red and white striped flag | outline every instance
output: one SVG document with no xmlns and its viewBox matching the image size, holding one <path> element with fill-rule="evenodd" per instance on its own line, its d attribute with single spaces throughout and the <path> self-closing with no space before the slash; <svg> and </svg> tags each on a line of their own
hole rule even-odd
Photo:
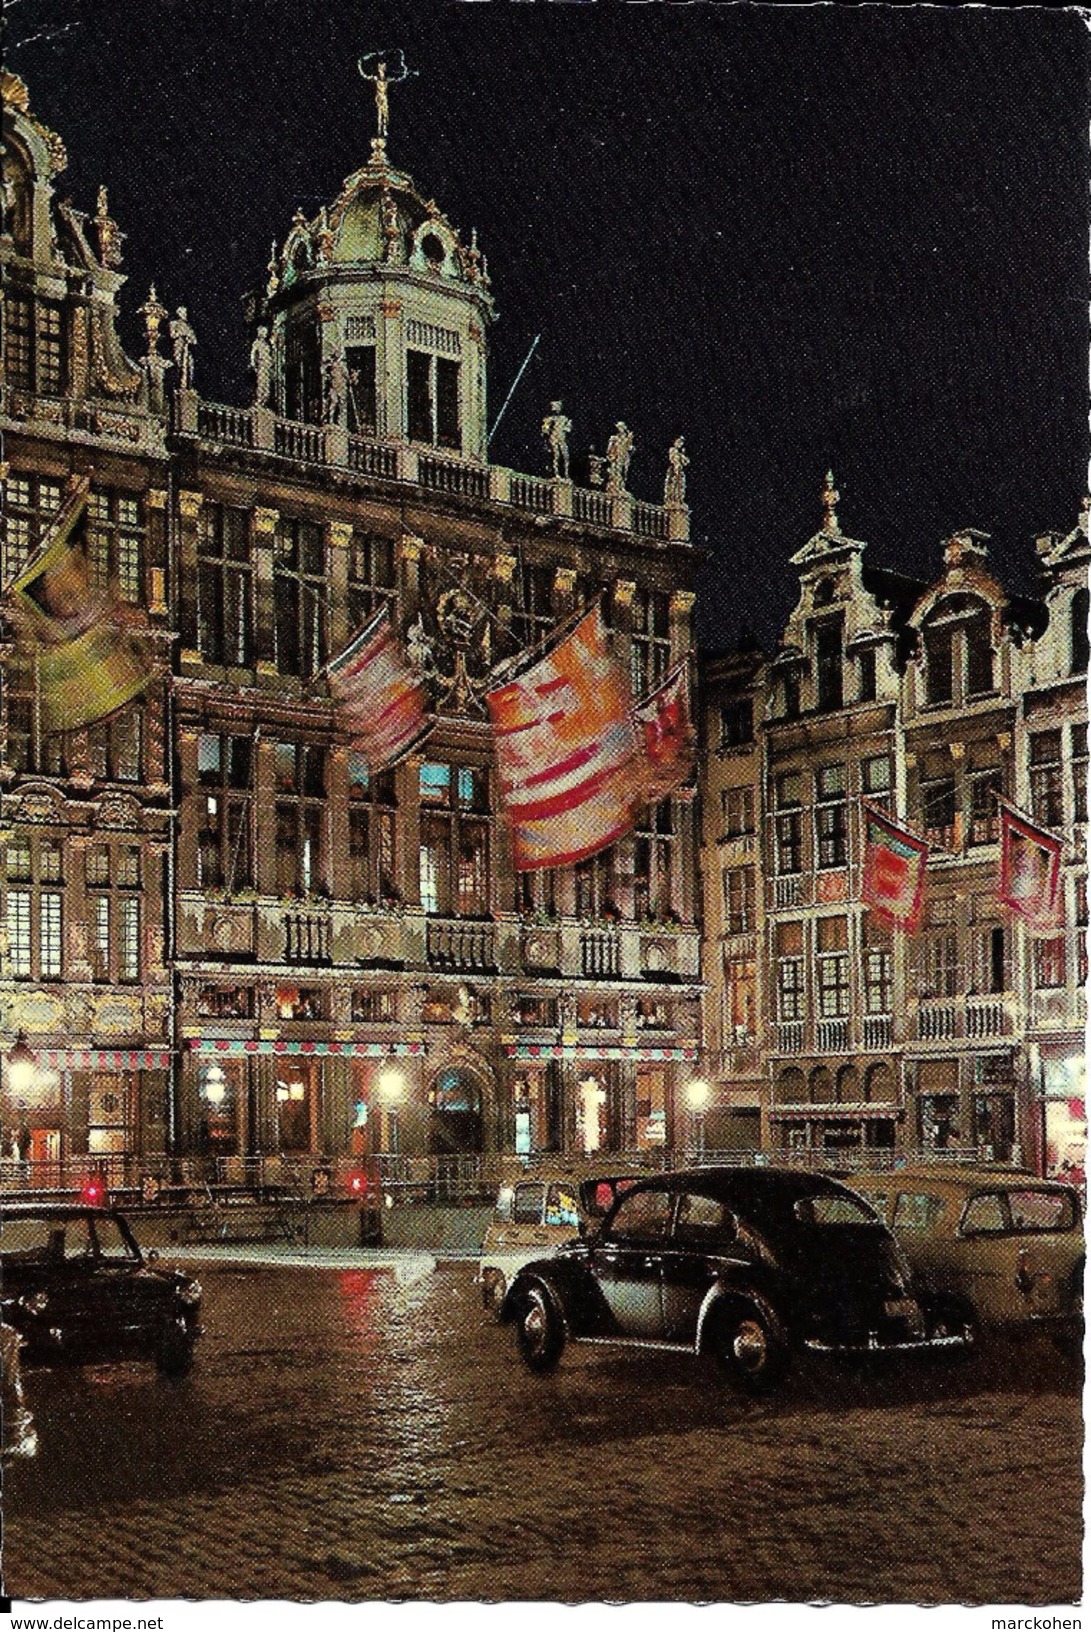
<svg viewBox="0 0 1091 1632">
<path fill-rule="evenodd" d="M 518 677 L 488 693 L 487 701 L 495 738 L 500 788 L 511 825 L 514 866 L 523 871 L 572 863 L 601 850 L 631 828 L 637 801 L 634 786 L 637 744 L 627 674 L 610 653 L 601 613 L 597 605 L 555 646 Z"/>
<path fill-rule="evenodd" d="M 683 661 L 651 695 L 638 705 L 634 710 L 643 762 L 641 793 L 648 803 L 656 803 L 685 782 L 692 773 L 695 761 L 696 739 L 690 715 L 688 673 L 687 665 Z"/>
<path fill-rule="evenodd" d="M 1053 936 L 1064 927 L 1064 905 L 1061 872 L 1062 841 L 1001 801 L 1001 856 L 998 895 L 1000 902 L 1021 917 L 1033 936 Z"/>
<path fill-rule="evenodd" d="M 388 608 L 384 605 L 359 632 L 340 655 L 327 666 L 326 677 L 340 718 L 373 774 L 403 758 L 432 729 L 427 713 L 427 692 L 424 682 L 412 672 L 397 646 Z"/>
</svg>

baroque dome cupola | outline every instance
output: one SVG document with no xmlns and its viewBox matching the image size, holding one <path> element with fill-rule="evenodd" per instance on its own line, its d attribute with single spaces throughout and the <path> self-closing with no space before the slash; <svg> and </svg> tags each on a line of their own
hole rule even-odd
<svg viewBox="0 0 1091 1632">
<path fill-rule="evenodd" d="M 274 401 L 261 403 L 292 419 L 343 425 L 350 434 L 447 450 L 469 458 L 484 459 L 486 439 L 485 365 L 487 324 L 496 316 L 486 265 L 473 233 L 468 244 L 434 200 L 424 198 L 409 175 L 392 165 L 387 152 L 389 89 L 409 76 L 398 52 L 361 58 L 360 72 L 375 85 L 378 126 L 368 161 L 346 179 L 337 198 L 311 219 L 297 209 L 281 248 L 274 245 L 258 316 L 258 345 L 272 348 L 267 376 Z"/>
</svg>

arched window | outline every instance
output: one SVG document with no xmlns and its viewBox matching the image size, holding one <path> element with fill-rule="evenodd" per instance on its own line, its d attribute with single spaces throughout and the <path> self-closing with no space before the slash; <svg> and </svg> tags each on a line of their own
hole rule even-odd
<svg viewBox="0 0 1091 1632">
<path fill-rule="evenodd" d="M 867 1102 L 882 1103 L 894 1103 L 896 1099 L 894 1070 L 888 1061 L 879 1061 L 868 1068 L 865 1079 L 864 1098 Z"/>
<path fill-rule="evenodd" d="M 812 1071 L 810 1082 L 810 1098 L 813 1103 L 818 1104 L 832 1103 L 834 1099 L 834 1082 L 832 1074 L 827 1067 L 821 1066 Z"/>
<path fill-rule="evenodd" d="M 775 1101 L 780 1104 L 802 1104 L 806 1097 L 806 1080 L 802 1071 L 797 1067 L 787 1067 L 778 1074 L 775 1086 Z"/>
</svg>

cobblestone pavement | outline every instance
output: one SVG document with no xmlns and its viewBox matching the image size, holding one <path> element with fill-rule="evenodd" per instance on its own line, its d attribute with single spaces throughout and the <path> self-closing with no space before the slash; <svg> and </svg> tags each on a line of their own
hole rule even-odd
<svg viewBox="0 0 1091 1632">
<path fill-rule="evenodd" d="M 176 1385 L 137 1364 L 29 1375 L 42 1451 L 6 1475 L 4 1579 L 14 1598 L 473 1599 L 1064 1603 L 1080 1596 L 1081 1419 L 1078 1367 L 1043 1342 L 989 1352 L 961 1366 L 924 1361 L 875 1374 L 803 1366 L 776 1397 L 755 1402 L 732 1393 L 699 1363 L 671 1355 L 570 1348 L 555 1375 L 533 1378 L 515 1357 L 512 1335 L 482 1317 L 468 1263 L 400 1276 L 387 1270 L 203 1266 L 206 1332 L 192 1376 Z"/>
</svg>

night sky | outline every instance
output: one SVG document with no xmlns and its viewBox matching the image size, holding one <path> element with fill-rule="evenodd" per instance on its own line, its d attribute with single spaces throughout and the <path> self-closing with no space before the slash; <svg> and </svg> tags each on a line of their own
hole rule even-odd
<svg viewBox="0 0 1091 1632">
<path fill-rule="evenodd" d="M 250 401 L 242 294 L 262 280 L 272 238 L 282 242 L 297 204 L 311 215 L 368 156 L 375 104 L 355 65 L 363 52 L 400 46 L 418 75 L 391 94 L 390 155 L 466 234 L 476 225 L 501 312 L 491 336 L 490 405 L 494 417 L 536 332 L 543 339 L 491 447 L 494 461 L 545 473 L 539 423 L 551 397 L 561 396 L 573 421 L 574 469 L 623 417 L 638 438 L 630 481 L 637 496 L 659 500 L 667 445 L 686 435 L 694 538 L 705 547 L 699 627 L 707 645 L 730 645 L 746 625 L 771 644 L 796 598 L 789 556 L 818 528 L 823 471 L 833 463 L 844 531 L 867 542 L 872 563 L 935 576 L 943 537 L 969 524 L 991 533 L 993 562 L 1011 587 L 1031 590 L 1034 534 L 1074 525 L 1087 480 L 1089 33 L 1075 11 L 730 6 L 434 0 L 19 0 L 8 9 L 8 61 L 29 83 L 34 111 L 65 138 L 70 162 L 60 192 L 91 211 L 100 180 L 127 240 L 124 336 L 135 355 L 142 331 L 135 314 L 153 279 L 167 305 L 186 304 L 199 338 L 197 387 L 215 400 Z"/>
</svg>

